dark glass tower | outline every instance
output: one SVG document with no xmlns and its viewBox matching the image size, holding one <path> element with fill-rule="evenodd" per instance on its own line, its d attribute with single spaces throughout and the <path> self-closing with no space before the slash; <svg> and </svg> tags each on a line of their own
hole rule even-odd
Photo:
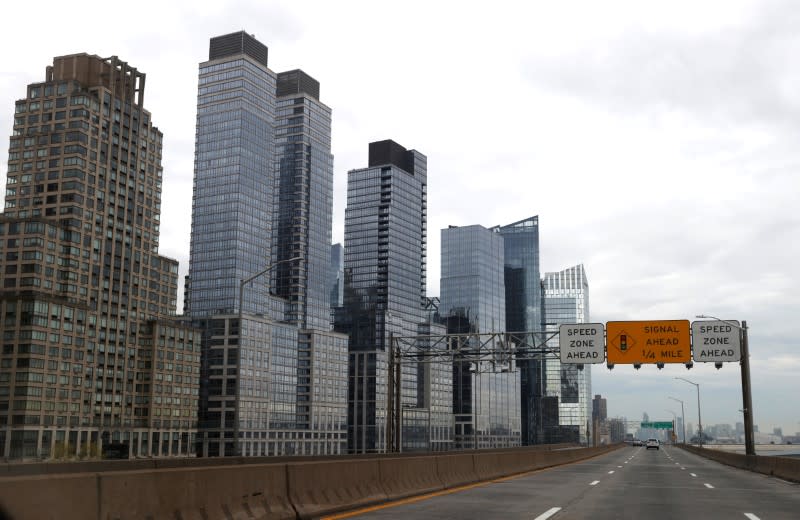
<svg viewBox="0 0 800 520">
<path fill-rule="evenodd" d="M 478 225 L 462 227 L 450 227 L 441 231 L 441 297 L 439 311 L 451 334 L 470 332 L 490 333 L 506 331 L 506 294 L 504 278 L 504 239 L 501 234 Z M 520 445 L 520 377 L 517 371 L 495 371 L 489 364 L 474 371 L 471 363 L 456 361 L 453 367 L 453 411 L 455 418 L 455 445 L 456 449 L 509 447 Z"/>
<path fill-rule="evenodd" d="M 267 66 L 267 48 L 248 34 L 240 32 L 210 39 L 209 61 L 200 64 L 199 73 L 191 244 L 190 249 L 189 286 L 190 300 L 188 308 L 191 317 L 203 317 L 216 313 L 238 313 L 238 282 L 266 268 L 271 261 L 270 252 L 273 239 L 273 218 L 275 179 L 274 171 L 275 153 L 274 133 L 276 93 L 276 76 Z M 246 291 L 245 310 L 264 312 L 269 276 L 252 281 L 254 289 Z"/>
<path fill-rule="evenodd" d="M 299 69 L 276 74 L 267 67 L 267 47 L 243 31 L 211 39 L 209 61 L 200 64 L 190 275 L 188 287 L 190 317 L 204 329 L 203 389 L 201 399 L 204 455 L 271 455 L 339 453 L 344 445 L 347 338 L 331 332 L 328 275 L 331 232 L 333 160 L 330 150 L 331 110 L 319 101 L 319 83 Z"/>
<path fill-rule="evenodd" d="M 350 335 L 348 402 L 348 451 L 353 452 L 372 452 L 385 450 L 386 372 L 390 335 L 416 336 L 425 314 L 423 310 L 426 284 L 427 158 L 416 150 L 407 150 L 391 140 L 369 143 L 369 167 L 348 172 L 348 196 L 345 214 L 345 282 L 344 307 L 336 328 Z M 402 377 L 402 402 L 410 407 L 417 405 L 416 368 L 408 366 Z"/>
<path fill-rule="evenodd" d="M 506 307 L 506 329 L 511 332 L 529 331 L 533 332 L 542 331 L 542 304 L 539 255 L 539 238 L 538 215 L 511 224 L 494 228 L 504 238 Z M 521 377 L 522 444 L 538 444 L 544 442 L 544 417 L 547 407 L 543 401 L 545 394 L 545 361 L 528 360 L 519 362 Z"/>
<path fill-rule="evenodd" d="M 276 150 L 277 180 L 278 184 L 275 222 L 276 228 L 272 259 L 278 263 L 274 271 L 276 293 L 289 301 L 287 320 L 303 329 L 330 330 L 330 309 L 328 275 L 332 229 L 333 157 L 331 153 L 331 110 L 319 100 L 320 84 L 300 69 L 277 74 Z"/>
</svg>

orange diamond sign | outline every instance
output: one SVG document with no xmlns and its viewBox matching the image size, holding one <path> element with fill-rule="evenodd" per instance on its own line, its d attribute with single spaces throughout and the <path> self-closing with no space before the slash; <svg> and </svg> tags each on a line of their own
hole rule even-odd
<svg viewBox="0 0 800 520">
<path fill-rule="evenodd" d="M 641 321 L 607 322 L 606 326 L 607 338 L 607 362 L 615 364 L 689 363 L 691 359 L 690 324 L 688 320 L 660 320 L 658 321 Z"/>
</svg>

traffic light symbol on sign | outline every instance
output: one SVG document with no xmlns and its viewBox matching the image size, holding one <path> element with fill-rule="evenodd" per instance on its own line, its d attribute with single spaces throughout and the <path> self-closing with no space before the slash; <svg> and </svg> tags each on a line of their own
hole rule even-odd
<svg viewBox="0 0 800 520">
<path fill-rule="evenodd" d="M 625 351 L 627 350 L 627 338 L 625 334 L 621 334 L 619 337 L 619 346 L 620 350 L 624 352 Z"/>
</svg>

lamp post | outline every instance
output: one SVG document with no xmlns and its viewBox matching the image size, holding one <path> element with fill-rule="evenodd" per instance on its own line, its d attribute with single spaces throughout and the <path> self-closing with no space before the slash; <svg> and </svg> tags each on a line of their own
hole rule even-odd
<svg viewBox="0 0 800 520">
<path fill-rule="evenodd" d="M 676 423 L 677 421 L 676 414 L 674 411 L 667 409 L 664 410 L 667 411 L 673 415 L 673 430 L 672 428 L 673 435 L 677 436 L 675 432 Z"/>
<path fill-rule="evenodd" d="M 263 270 L 245 279 L 241 279 L 239 284 L 238 307 L 238 353 L 236 361 L 236 384 L 235 407 L 234 436 L 234 446 L 237 455 L 241 456 L 241 446 L 239 437 L 240 433 L 240 389 L 242 348 L 243 326 L 243 302 L 244 288 L 246 284 L 267 273 L 277 266 L 281 264 L 304 259 L 300 256 L 277 261 L 270 264 Z"/>
<path fill-rule="evenodd" d="M 686 426 L 684 408 L 684 403 L 682 400 L 672 397 L 667 397 L 670 399 L 681 403 L 682 419 L 683 441 L 684 444 L 686 444 Z"/>
<path fill-rule="evenodd" d="M 680 377 L 675 377 L 675 379 L 681 380 L 686 382 L 695 386 L 697 391 L 698 415 L 699 440 L 700 447 L 704 446 L 703 445 L 703 433 L 701 417 L 700 399 L 699 384 L 691 381 L 687 379 Z"/>
<path fill-rule="evenodd" d="M 748 332 L 747 322 L 743 320 L 741 326 L 736 323 L 708 315 L 697 315 L 696 318 L 711 319 L 736 327 L 739 331 L 741 339 L 741 351 L 740 368 L 742 385 L 743 405 L 743 414 L 745 434 L 745 447 L 746 455 L 755 455 L 753 423 L 753 411 L 750 378 Z"/>
</svg>

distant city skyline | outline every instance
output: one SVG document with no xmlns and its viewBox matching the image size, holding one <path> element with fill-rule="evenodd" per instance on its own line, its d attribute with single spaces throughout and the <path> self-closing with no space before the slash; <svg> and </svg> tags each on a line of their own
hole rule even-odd
<svg viewBox="0 0 800 520">
<path fill-rule="evenodd" d="M 390 136 L 426 151 L 432 171 L 428 189 L 429 227 L 427 295 L 439 294 L 439 228 L 473 223 L 478 213 L 484 223 L 513 222 L 532 214 L 540 215 L 542 272 L 582 262 L 592 283 L 592 320 L 691 319 L 698 313 L 749 321 L 755 423 L 796 431 L 800 418 L 784 399 L 800 390 L 794 318 L 800 311 L 800 280 L 794 267 L 800 252 L 800 225 L 794 213 L 797 177 L 800 91 L 794 88 L 794 61 L 800 46 L 790 14 L 797 9 L 789 1 L 704 3 L 678 1 L 660 5 L 615 1 L 572 4 L 503 2 L 459 10 L 456 24 L 449 6 L 409 0 L 401 10 L 343 2 L 315 4 L 312 17 L 306 5 L 263 2 L 201 2 L 190 5 L 142 0 L 134 10 L 91 0 L 83 6 L 90 31 L 64 31 L 63 21 L 73 15 L 70 5 L 46 1 L 36 30 L 65 37 L 27 41 L 23 52 L 6 53 L 0 73 L 0 107 L 12 106 L 28 84 L 41 80 L 41 64 L 72 51 L 122 57 L 147 73 L 147 103 L 164 135 L 160 254 L 179 260 L 179 280 L 188 270 L 196 117 L 197 64 L 208 53 L 208 36 L 246 29 L 269 44 L 274 70 L 291 71 L 300 63 L 324 85 L 324 100 L 333 110 L 333 242 L 343 241 L 346 171 L 363 165 L 363 144 Z M 733 363 L 717 371 L 711 366 L 654 368 L 595 368 L 592 392 L 609 396 L 610 408 L 631 416 L 666 393 L 691 401 L 691 388 L 676 389 L 671 378 L 678 375 L 698 380 L 710 421 L 733 420 L 742 406 L 738 369 Z M 514 92 L 513 110 L 489 108 L 489 75 L 476 79 L 475 68 L 503 72 L 505 92 Z M 0 36 L 4 48 L 15 49 L 25 38 L 23 25 L 10 25 Z M 26 19 L 30 6 L 13 2 L 3 8 L 5 20 Z M 10 136 L 14 113 L 0 112 L 0 127 Z M 398 74 L 397 60 L 400 56 L 413 73 Z M 7 162 L 0 159 L 0 182 L 5 183 Z M 447 89 L 447 96 L 432 95 L 434 85 Z M 125 19 L 125 25 L 103 23 L 106 19 Z M 393 78 L 375 85 L 374 77 Z M 483 99 L 487 108 L 473 109 Z"/>
</svg>

